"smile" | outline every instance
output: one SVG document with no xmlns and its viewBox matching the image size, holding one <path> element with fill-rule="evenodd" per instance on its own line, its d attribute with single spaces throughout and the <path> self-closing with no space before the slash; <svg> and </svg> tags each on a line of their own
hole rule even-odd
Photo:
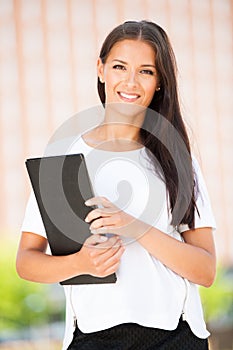
<svg viewBox="0 0 233 350">
<path fill-rule="evenodd" d="M 118 92 L 118 94 L 122 100 L 126 101 L 127 102 L 133 102 L 137 100 L 140 96 L 141 95 L 134 94 L 130 94 L 122 92 Z"/>
</svg>

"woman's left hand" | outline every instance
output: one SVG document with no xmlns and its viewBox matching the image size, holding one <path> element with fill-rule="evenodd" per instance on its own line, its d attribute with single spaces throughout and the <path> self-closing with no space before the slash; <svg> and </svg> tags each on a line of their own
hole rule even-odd
<svg viewBox="0 0 233 350">
<path fill-rule="evenodd" d="M 91 210 L 85 219 L 86 222 L 91 222 L 90 229 L 93 234 L 103 234 L 110 233 L 126 237 L 135 238 L 142 234 L 146 224 L 138 220 L 117 207 L 105 197 L 93 197 L 85 202 L 86 206 L 101 205 L 102 207 Z"/>
</svg>

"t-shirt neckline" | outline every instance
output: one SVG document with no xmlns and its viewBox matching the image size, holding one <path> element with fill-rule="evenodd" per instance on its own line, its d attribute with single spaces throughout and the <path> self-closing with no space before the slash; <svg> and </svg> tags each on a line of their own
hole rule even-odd
<svg viewBox="0 0 233 350">
<path fill-rule="evenodd" d="M 87 144 L 83 137 L 83 135 L 81 135 L 80 138 L 81 141 L 85 147 L 91 149 L 89 150 L 94 150 L 100 152 L 111 153 L 116 154 L 120 154 L 135 153 L 140 152 L 145 149 L 145 146 L 143 146 L 139 148 L 133 150 L 119 151 L 113 151 L 107 150 L 96 148 Z"/>
</svg>

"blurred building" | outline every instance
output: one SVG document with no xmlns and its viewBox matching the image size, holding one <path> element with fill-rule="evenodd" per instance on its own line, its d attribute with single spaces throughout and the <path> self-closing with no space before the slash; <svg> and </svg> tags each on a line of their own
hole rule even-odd
<svg viewBox="0 0 233 350">
<path fill-rule="evenodd" d="M 219 259 L 226 264 L 233 263 L 233 239 L 231 224 L 233 212 L 233 164 L 232 160 L 233 110 L 232 85 L 233 79 L 233 42 L 232 38 L 233 18 L 233 0 L 133 0 L 43 0 L 0 0 L 0 170 L 1 174 L 0 197 L 0 234 L 19 234 L 20 225 L 23 218 L 26 202 L 30 189 L 24 164 L 25 158 L 43 154 L 44 148 L 50 137 L 63 122 L 76 113 L 99 104 L 96 88 L 96 62 L 101 44 L 106 35 L 113 27 L 126 20 L 136 20 L 147 19 L 157 22 L 166 30 L 171 40 L 177 59 L 179 71 L 179 82 L 183 113 L 188 125 L 194 150 L 201 162 L 217 223 L 216 242 Z"/>
</svg>

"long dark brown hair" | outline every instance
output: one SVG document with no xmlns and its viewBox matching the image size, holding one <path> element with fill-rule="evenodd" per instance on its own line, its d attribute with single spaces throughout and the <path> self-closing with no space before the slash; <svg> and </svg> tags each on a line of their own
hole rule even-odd
<svg viewBox="0 0 233 350">
<path fill-rule="evenodd" d="M 157 173 L 159 173 L 161 177 L 165 181 L 169 199 L 172 217 L 172 225 L 177 226 L 180 224 L 187 224 L 191 230 L 195 227 L 194 213 L 196 206 L 196 196 L 198 191 L 198 187 L 195 178 L 195 173 L 193 169 L 189 139 L 182 117 L 179 104 L 177 89 L 177 81 L 176 77 L 177 69 L 174 53 L 167 35 L 163 29 L 155 23 L 143 20 L 144 21 L 128 21 L 118 26 L 110 32 L 103 44 L 100 53 L 100 57 L 104 65 L 112 48 L 117 42 L 127 39 L 140 40 L 149 44 L 155 52 L 156 56 L 155 66 L 158 75 L 159 91 L 155 91 L 153 98 L 149 106 L 142 126 L 140 130 L 140 141 L 145 147 Z M 98 91 L 102 104 L 105 105 L 105 85 L 98 79 Z M 158 163 L 160 169 L 158 172 Z"/>
</svg>

